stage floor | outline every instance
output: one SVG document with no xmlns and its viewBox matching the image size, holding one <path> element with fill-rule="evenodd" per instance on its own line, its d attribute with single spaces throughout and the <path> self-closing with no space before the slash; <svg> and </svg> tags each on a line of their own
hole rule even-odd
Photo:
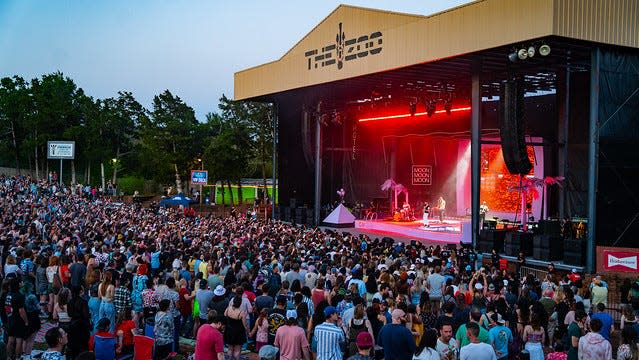
<svg viewBox="0 0 639 360">
<path fill-rule="evenodd" d="M 457 220 L 451 219 L 444 219 L 443 223 L 436 220 L 429 222 L 429 227 L 424 227 L 421 221 L 398 222 L 387 220 L 355 220 L 355 229 L 364 232 L 370 232 L 388 237 L 399 236 L 422 241 L 427 242 L 446 244 L 451 244 L 468 243 L 472 242 L 472 235 L 470 231 L 470 221 Z"/>
</svg>

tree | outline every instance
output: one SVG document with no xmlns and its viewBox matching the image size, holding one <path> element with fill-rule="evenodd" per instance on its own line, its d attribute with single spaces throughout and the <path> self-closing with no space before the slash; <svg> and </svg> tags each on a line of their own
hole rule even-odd
<svg viewBox="0 0 639 360">
<path fill-rule="evenodd" d="M 177 191 L 182 193 L 182 179 L 186 174 L 193 159 L 202 153 L 202 148 L 195 146 L 193 140 L 198 138 L 197 132 L 199 125 L 195 117 L 193 109 L 182 101 L 179 97 L 173 95 L 169 90 L 165 90 L 162 94 L 155 96 L 153 100 L 153 109 L 148 118 L 141 118 L 141 147 L 139 156 L 145 167 L 144 171 L 160 181 L 166 181 L 170 177 L 169 173 L 173 172 Z"/>
<path fill-rule="evenodd" d="M 9 141 L 2 141 L 2 153 L 11 154 L 17 172 L 20 173 L 21 168 L 20 159 L 20 154 L 23 144 L 26 131 L 25 126 L 29 115 L 32 111 L 33 105 L 30 94 L 30 89 L 28 83 L 21 77 L 15 76 L 12 78 L 6 77 L 0 80 L 0 138 Z"/>
<path fill-rule="evenodd" d="M 60 71 L 52 74 L 45 75 L 40 79 L 32 79 L 31 84 L 31 90 L 34 110 L 28 121 L 29 137 L 29 145 L 34 149 L 36 174 L 38 174 L 38 164 L 42 161 L 43 170 L 46 163 L 44 157 L 41 161 L 40 155 L 46 154 L 46 142 L 50 140 L 71 140 L 63 134 L 68 127 L 79 125 L 81 120 L 81 104 L 84 97 L 84 92 L 76 86 L 72 79 L 65 77 Z"/>
<path fill-rule="evenodd" d="M 232 174 L 239 175 L 237 179 L 241 195 L 241 177 L 256 174 L 258 169 L 263 180 L 264 192 L 264 198 L 266 195 L 266 177 L 272 151 L 273 133 L 272 135 L 273 121 L 271 106 L 267 104 L 253 102 L 235 101 L 228 99 L 224 94 L 220 99 L 219 107 L 222 112 L 220 119 L 222 123 L 221 129 L 236 129 L 225 135 L 228 137 L 237 136 L 241 133 L 245 133 L 249 137 L 246 139 L 236 139 L 240 141 L 248 140 L 247 147 L 239 149 L 243 154 L 237 154 L 239 163 L 240 169 L 234 170 L 228 169 Z"/>
</svg>

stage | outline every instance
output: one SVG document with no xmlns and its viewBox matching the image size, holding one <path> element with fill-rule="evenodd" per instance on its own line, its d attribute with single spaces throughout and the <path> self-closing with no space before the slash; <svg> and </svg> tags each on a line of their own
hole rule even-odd
<svg viewBox="0 0 639 360">
<path fill-rule="evenodd" d="M 389 220 L 355 220 L 355 229 L 364 232 L 372 232 L 381 236 L 389 236 L 387 237 L 399 236 L 426 242 L 445 244 L 472 243 L 471 223 L 470 220 L 466 220 L 444 219 L 443 223 L 436 220 L 429 222 L 429 227 L 425 228 L 421 221 L 404 221 L 400 222 Z"/>
</svg>

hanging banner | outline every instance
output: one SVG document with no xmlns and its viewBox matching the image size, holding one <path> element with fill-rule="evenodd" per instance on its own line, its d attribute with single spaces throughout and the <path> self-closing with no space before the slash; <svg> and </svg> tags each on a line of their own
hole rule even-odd
<svg viewBox="0 0 639 360">
<path fill-rule="evenodd" d="M 605 271 L 610 272 L 639 273 L 639 249 L 606 247 L 597 247 L 597 267 L 600 272 Z"/>
</svg>

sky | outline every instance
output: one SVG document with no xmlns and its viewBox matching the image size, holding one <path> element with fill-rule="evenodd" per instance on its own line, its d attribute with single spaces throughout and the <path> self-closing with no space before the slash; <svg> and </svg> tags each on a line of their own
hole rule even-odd
<svg viewBox="0 0 639 360">
<path fill-rule="evenodd" d="M 150 110 L 153 97 L 167 89 L 194 109 L 198 120 L 203 121 L 208 112 L 217 112 L 218 99 L 223 95 L 233 98 L 233 76 L 235 72 L 278 59 L 342 3 L 350 5 L 424 15 L 428 15 L 470 2 L 466 0 L 242 0 L 95 0 L 87 1 L 65 0 L 0 0 L 0 77 L 18 75 L 28 80 L 59 71 L 70 78 L 89 95 L 101 99 L 117 96 L 117 91 L 130 91 L 143 106 Z"/>
</svg>

